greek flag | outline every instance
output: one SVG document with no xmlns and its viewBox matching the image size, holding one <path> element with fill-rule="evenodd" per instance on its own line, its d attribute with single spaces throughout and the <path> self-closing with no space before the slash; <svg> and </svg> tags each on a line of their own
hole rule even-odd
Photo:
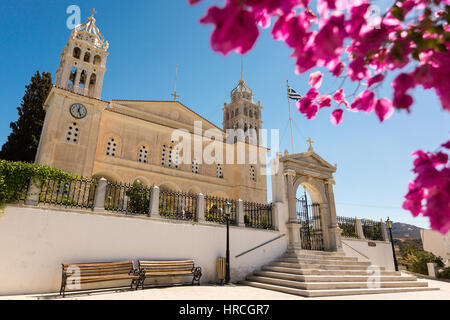
<svg viewBox="0 0 450 320">
<path fill-rule="evenodd" d="M 288 89 L 288 96 L 289 98 L 294 100 L 298 100 L 302 98 L 302 96 L 289 86 Z"/>
</svg>

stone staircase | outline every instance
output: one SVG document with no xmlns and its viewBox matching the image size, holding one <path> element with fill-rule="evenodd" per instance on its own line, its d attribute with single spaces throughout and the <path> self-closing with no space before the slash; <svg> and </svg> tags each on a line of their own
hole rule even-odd
<svg viewBox="0 0 450 320">
<path fill-rule="evenodd" d="M 376 282 L 371 278 L 372 272 L 368 272 L 368 268 L 372 263 L 358 261 L 357 257 L 346 257 L 344 253 L 300 250 L 290 249 L 280 258 L 251 275 L 240 283 L 245 285 L 308 297 L 319 297 L 387 293 L 439 290 L 435 288 L 429 288 L 427 282 L 417 280 L 415 276 L 403 275 L 399 272 L 385 270 L 385 268 L 380 268 L 380 277 Z"/>
</svg>

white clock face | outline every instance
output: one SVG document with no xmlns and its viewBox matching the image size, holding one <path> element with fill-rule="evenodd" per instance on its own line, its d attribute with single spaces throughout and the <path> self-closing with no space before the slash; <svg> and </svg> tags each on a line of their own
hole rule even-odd
<svg viewBox="0 0 450 320">
<path fill-rule="evenodd" d="M 87 110 L 85 106 L 79 103 L 74 103 L 70 108 L 70 112 L 73 117 L 77 119 L 81 119 L 85 117 L 87 114 Z"/>
</svg>

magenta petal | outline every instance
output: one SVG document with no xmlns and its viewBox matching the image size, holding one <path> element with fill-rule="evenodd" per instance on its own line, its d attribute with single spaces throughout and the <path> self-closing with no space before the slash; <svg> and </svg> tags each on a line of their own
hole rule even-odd
<svg viewBox="0 0 450 320">
<path fill-rule="evenodd" d="M 368 87 L 370 87 L 374 84 L 378 83 L 384 80 L 385 76 L 382 74 L 378 74 L 368 80 Z"/>
<path fill-rule="evenodd" d="M 343 121 L 343 115 L 344 111 L 341 109 L 337 109 L 333 111 L 331 115 L 331 122 L 332 124 L 337 126 L 338 125 Z"/>
<path fill-rule="evenodd" d="M 375 112 L 381 122 L 382 122 L 388 119 L 393 115 L 394 109 L 392 103 L 389 99 L 383 98 L 378 100 L 377 101 L 375 105 Z"/>
</svg>

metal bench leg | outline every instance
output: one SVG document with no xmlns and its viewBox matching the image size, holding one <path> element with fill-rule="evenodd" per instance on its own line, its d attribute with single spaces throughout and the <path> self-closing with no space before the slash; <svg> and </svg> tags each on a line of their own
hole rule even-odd
<svg viewBox="0 0 450 320">
<path fill-rule="evenodd" d="M 197 282 L 200 287 L 200 279 L 202 275 L 202 271 L 201 267 L 196 267 L 193 271 L 193 276 L 192 285 L 196 284 L 195 283 L 196 280 Z"/>
</svg>

